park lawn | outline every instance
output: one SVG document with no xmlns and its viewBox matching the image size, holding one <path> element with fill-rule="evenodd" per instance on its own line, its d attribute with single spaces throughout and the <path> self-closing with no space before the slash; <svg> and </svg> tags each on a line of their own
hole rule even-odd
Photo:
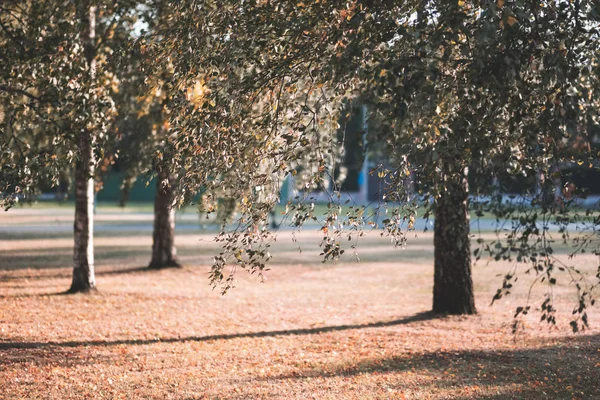
<svg viewBox="0 0 600 400">
<path fill-rule="evenodd" d="M 336 264 L 322 264 L 318 255 L 319 232 L 309 228 L 300 233 L 283 232 L 272 246 L 273 262 L 264 282 L 239 270 L 237 288 L 222 296 L 208 285 L 207 274 L 217 247 L 208 234 L 180 234 L 176 240 L 185 268 L 160 271 L 145 271 L 151 243 L 150 235 L 118 232 L 96 238 L 98 292 L 91 295 L 61 295 L 70 282 L 71 239 L 67 237 L 0 240 L 0 398 L 13 399 L 49 398 L 56 399 L 122 398 L 189 399 L 311 398 L 322 399 L 448 399 L 591 399 L 600 398 L 600 315 L 598 307 L 590 311 L 590 329 L 573 335 L 568 324 L 576 296 L 564 276 L 553 289 L 558 310 L 556 329 L 540 323 L 538 311 L 526 316 L 526 329 L 515 336 L 509 331 L 514 309 L 525 302 L 528 286 L 524 276 L 512 295 L 490 306 L 490 301 L 509 265 L 481 261 L 473 268 L 479 315 L 467 317 L 430 315 L 433 247 L 431 234 L 418 234 L 404 250 L 391 248 L 388 240 L 372 233 L 358 245 L 358 258 L 350 251 Z M 585 256 L 571 261 L 591 273 L 597 268 L 597 257 Z M 544 287 L 534 291 L 534 306 L 541 304 Z"/>
<path fill-rule="evenodd" d="M 26 213 L 32 214 L 49 211 L 54 214 L 62 214 L 67 215 L 74 212 L 74 202 L 71 200 L 59 202 L 60 201 L 49 201 L 45 200 L 28 203 L 21 203 L 16 205 L 12 210 L 21 210 Z M 96 210 L 101 214 L 108 214 L 119 215 L 135 213 L 136 214 L 152 214 L 154 209 L 154 202 L 129 202 L 123 208 L 115 202 L 106 201 L 96 202 Z M 355 206 L 345 203 L 329 206 L 322 202 L 316 203 L 306 200 L 304 204 L 307 210 L 311 208 L 315 216 L 321 219 L 332 209 L 343 215 L 356 212 L 361 206 Z M 194 215 L 201 221 L 205 219 L 206 214 L 198 215 L 198 209 L 197 204 L 189 204 L 177 209 L 177 215 Z M 376 218 L 375 213 L 378 212 L 380 221 L 386 218 L 384 207 L 379 208 L 378 203 L 374 202 L 367 208 L 366 215 L 371 221 Z M 294 210 L 293 206 L 287 206 L 284 202 L 276 206 L 274 210 L 277 221 L 285 216 L 287 211 L 291 214 L 286 218 L 291 219 Z M 418 216 L 421 217 L 425 214 L 425 207 L 419 206 L 416 210 Z M 490 219 L 495 219 L 491 214 L 486 214 L 481 218 Z M 471 218 L 476 218 L 475 212 L 471 212 Z M 393 209 L 392 205 L 389 210 Z"/>
</svg>

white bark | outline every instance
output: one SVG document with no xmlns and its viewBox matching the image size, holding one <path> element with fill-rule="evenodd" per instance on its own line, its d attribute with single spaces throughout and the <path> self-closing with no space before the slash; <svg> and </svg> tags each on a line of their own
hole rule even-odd
<svg viewBox="0 0 600 400">
<path fill-rule="evenodd" d="M 94 252 L 93 234 L 94 222 L 94 182 L 95 162 L 93 148 L 93 133 L 84 127 L 77 135 L 78 158 L 75 169 L 75 206 L 73 272 L 73 280 L 69 292 L 86 292 L 95 289 Z M 85 55 L 88 63 L 90 84 L 94 79 L 96 72 L 95 47 L 95 35 L 96 7 L 85 2 L 78 4 L 82 27 L 82 38 L 85 48 Z"/>
</svg>

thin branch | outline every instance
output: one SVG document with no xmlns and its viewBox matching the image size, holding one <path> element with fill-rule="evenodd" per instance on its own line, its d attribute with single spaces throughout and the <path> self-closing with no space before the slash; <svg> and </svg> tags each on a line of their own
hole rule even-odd
<svg viewBox="0 0 600 400">
<path fill-rule="evenodd" d="M 28 54 L 28 51 L 24 44 L 23 44 L 21 40 L 18 40 L 2 22 L 0 19 L 0 28 L 5 32 L 9 39 L 18 45 L 22 50 L 25 54 Z"/>
<path fill-rule="evenodd" d="M 24 95 L 32 100 L 34 100 L 40 102 L 44 102 L 43 97 L 45 96 L 36 96 L 26 91 L 25 90 L 12 88 L 4 85 L 0 85 L 0 90 L 11 93 Z"/>
</svg>

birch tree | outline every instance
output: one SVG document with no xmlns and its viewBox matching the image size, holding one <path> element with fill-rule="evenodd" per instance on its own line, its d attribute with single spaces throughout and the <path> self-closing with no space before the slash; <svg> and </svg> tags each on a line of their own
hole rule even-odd
<svg viewBox="0 0 600 400">
<path fill-rule="evenodd" d="M 102 155 L 116 112 L 112 96 L 118 85 L 111 62 L 116 43 L 111 40 L 118 26 L 133 22 L 135 2 L 71 1 L 54 0 L 45 2 L 9 1 L 3 2 L 0 8 L 0 38 L 3 62 L 0 68 L 0 95 L 3 109 L 2 156 L 2 205 L 10 206 L 21 197 L 29 199 L 34 197 L 41 182 L 57 184 L 62 171 L 75 164 L 75 204 L 73 278 L 69 292 L 88 292 L 95 289 L 93 246 L 93 215 L 94 175 L 96 160 Z"/>
</svg>

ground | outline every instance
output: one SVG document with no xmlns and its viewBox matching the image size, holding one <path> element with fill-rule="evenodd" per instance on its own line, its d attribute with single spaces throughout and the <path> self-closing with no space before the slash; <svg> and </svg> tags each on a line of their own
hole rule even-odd
<svg viewBox="0 0 600 400">
<path fill-rule="evenodd" d="M 320 233 L 311 227 L 296 235 L 297 242 L 292 241 L 292 232 L 282 232 L 272 251 L 274 258 L 265 283 L 241 272 L 235 289 L 222 296 L 208 285 L 207 277 L 215 247 L 208 234 L 192 228 L 194 217 L 181 217 L 177 242 L 184 268 L 160 271 L 145 271 L 150 256 L 151 234 L 142 225 L 151 223 L 151 213 L 120 214 L 115 210 L 99 212 L 99 233 L 96 244 L 98 293 L 90 295 L 61 295 L 70 284 L 71 235 L 59 227 L 70 224 L 69 210 L 12 210 L 0 216 L 0 398 L 13 399 L 49 398 L 56 399 L 122 398 L 185 399 L 272 399 L 449 399 L 600 399 L 600 313 L 597 307 L 590 312 L 590 329 L 574 335 L 568 325 L 576 296 L 565 278 L 553 288 L 559 312 L 555 329 L 539 321 L 539 311 L 526 316 L 525 329 L 515 336 L 509 330 L 515 308 L 526 300 L 528 285 L 524 276 L 514 293 L 491 306 L 490 301 L 509 265 L 480 262 L 473 268 L 479 314 L 468 318 L 430 315 L 432 280 L 432 235 L 421 233 L 403 249 L 393 249 L 387 240 L 372 233 L 358 245 L 359 263 L 350 252 L 337 264 L 321 264 L 317 250 Z M 589 273 L 597 268 L 597 258 L 586 256 L 571 260 Z M 26 227 L 44 224 L 57 227 L 55 233 Z M 534 291 L 534 307 L 541 303 L 543 291 Z M 125 228 L 110 227 L 121 223 Z"/>
</svg>

